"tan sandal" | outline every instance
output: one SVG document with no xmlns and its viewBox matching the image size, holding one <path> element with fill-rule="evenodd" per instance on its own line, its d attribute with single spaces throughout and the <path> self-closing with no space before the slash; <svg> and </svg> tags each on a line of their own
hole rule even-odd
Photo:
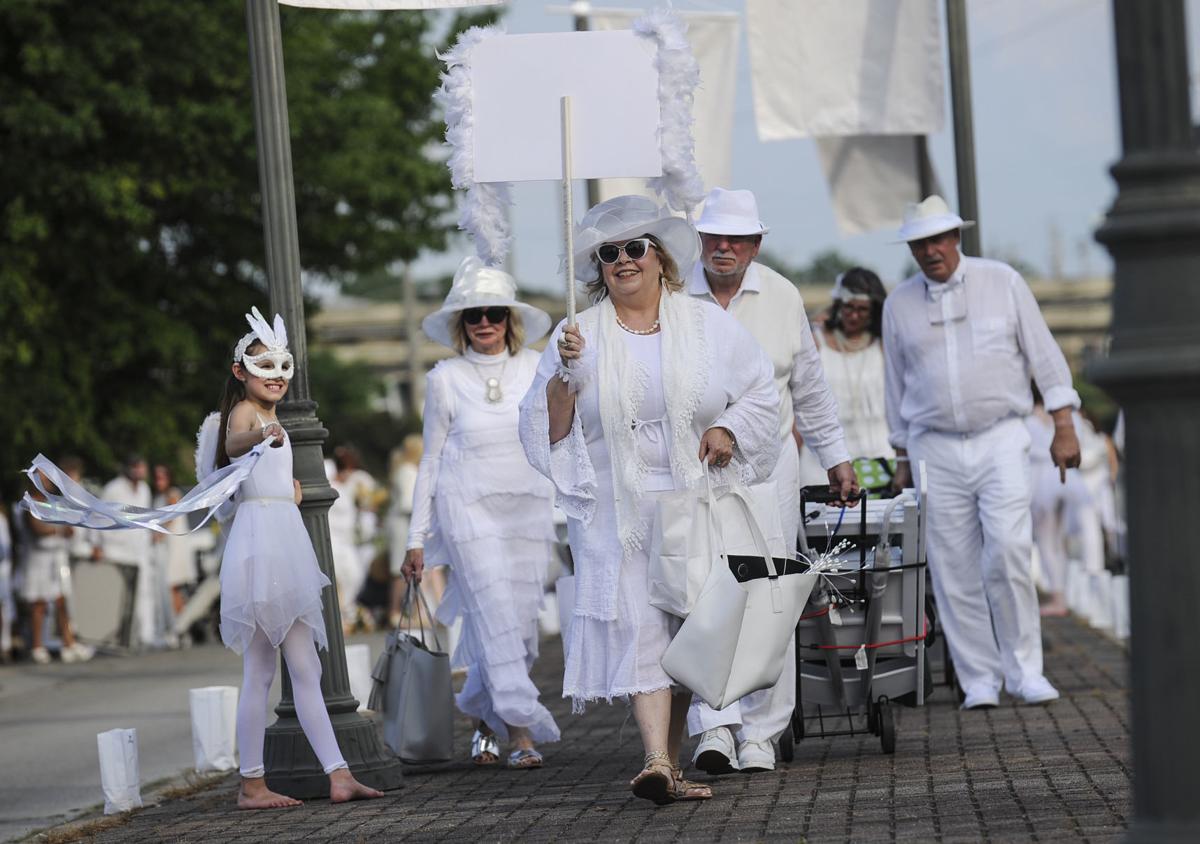
<svg viewBox="0 0 1200 844">
<path fill-rule="evenodd" d="M 644 759 L 644 768 L 630 783 L 632 793 L 637 797 L 649 800 L 658 805 L 664 805 L 675 802 L 677 798 L 677 792 L 673 766 L 667 754 L 660 751 L 647 753 Z"/>
<path fill-rule="evenodd" d="M 677 801 L 686 801 L 707 800 L 713 798 L 713 791 L 709 785 L 684 779 L 682 769 L 675 766 L 672 770 L 672 775 L 675 782 L 675 795 Z"/>
</svg>

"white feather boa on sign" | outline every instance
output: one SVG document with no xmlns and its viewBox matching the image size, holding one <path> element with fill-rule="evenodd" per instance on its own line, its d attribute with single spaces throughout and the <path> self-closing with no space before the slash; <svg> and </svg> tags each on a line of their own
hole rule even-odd
<svg viewBox="0 0 1200 844">
<path fill-rule="evenodd" d="M 481 183 L 474 180 L 474 124 L 470 59 L 474 48 L 487 38 L 504 33 L 499 26 L 471 27 L 465 31 L 451 50 L 439 56 L 449 68 L 442 78 L 441 88 L 435 94 L 435 101 L 444 111 L 447 128 L 446 139 L 452 151 L 448 162 L 453 187 L 466 192 L 459 214 L 459 228 L 469 233 L 475 243 L 477 254 L 489 267 L 502 265 L 510 250 L 511 232 L 506 210 L 511 204 L 509 183 Z"/>
<path fill-rule="evenodd" d="M 471 52 L 485 39 L 504 32 L 499 26 L 468 28 L 450 51 L 439 56 L 448 66 L 435 100 L 445 113 L 447 143 L 452 148 L 448 163 L 454 188 L 466 192 L 458 218 L 459 228 L 472 236 L 478 256 L 488 265 L 501 265 L 510 251 L 511 230 L 506 210 L 511 204 L 509 183 L 477 183 L 474 178 L 474 121 L 472 111 Z M 649 182 L 673 210 L 689 216 L 706 194 L 695 158 L 693 103 L 700 76 L 699 67 L 686 38 L 686 28 L 681 17 L 670 9 L 655 9 L 633 23 L 633 32 L 655 41 L 660 120 L 659 143 L 663 175 Z"/>
<path fill-rule="evenodd" d="M 693 130 L 694 123 L 693 108 L 695 92 L 700 80 L 700 70 L 686 37 L 686 27 L 682 19 L 674 10 L 659 8 L 651 11 L 633 23 L 634 33 L 655 40 L 657 47 L 655 65 L 658 75 L 658 94 L 660 114 L 659 142 L 663 176 L 650 180 L 650 184 L 674 211 L 684 213 L 690 221 L 692 212 L 705 196 L 704 183 L 696 163 Z"/>
</svg>

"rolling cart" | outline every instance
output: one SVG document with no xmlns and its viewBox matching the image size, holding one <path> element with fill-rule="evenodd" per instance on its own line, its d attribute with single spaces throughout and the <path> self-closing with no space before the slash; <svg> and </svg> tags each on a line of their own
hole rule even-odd
<svg viewBox="0 0 1200 844">
<path fill-rule="evenodd" d="M 894 753 L 896 730 L 893 703 L 923 706 L 929 677 L 924 645 L 927 634 L 926 597 L 925 521 L 917 496 L 911 490 L 891 499 L 869 499 L 863 493 L 856 509 L 825 507 L 832 499 L 826 487 L 805 487 L 801 492 L 803 526 L 800 537 L 802 553 L 820 567 L 823 574 L 796 629 L 796 702 L 789 729 L 785 729 L 779 743 L 782 760 L 792 761 L 795 743 L 807 737 L 872 734 L 879 737 L 884 753 Z"/>
</svg>

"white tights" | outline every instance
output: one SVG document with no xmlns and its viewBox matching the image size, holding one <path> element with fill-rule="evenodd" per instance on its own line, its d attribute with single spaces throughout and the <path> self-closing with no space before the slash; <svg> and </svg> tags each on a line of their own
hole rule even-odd
<svg viewBox="0 0 1200 844">
<path fill-rule="evenodd" d="M 296 623 L 285 636 L 281 644 L 292 685 L 293 699 L 297 716 L 302 728 L 326 774 L 348 767 L 339 750 L 320 688 L 321 667 L 311 632 L 305 624 Z M 237 738 L 241 764 L 240 775 L 247 778 L 263 777 L 265 773 L 263 758 L 269 694 L 277 664 L 277 651 L 263 631 L 258 628 L 243 656 L 243 681 L 237 709 Z"/>
</svg>

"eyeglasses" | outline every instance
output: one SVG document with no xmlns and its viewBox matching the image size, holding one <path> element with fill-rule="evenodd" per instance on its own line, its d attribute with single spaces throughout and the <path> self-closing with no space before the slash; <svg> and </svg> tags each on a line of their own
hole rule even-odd
<svg viewBox="0 0 1200 844">
<path fill-rule="evenodd" d="M 654 245 L 652 240 L 646 237 L 630 240 L 622 246 L 610 243 L 601 244 L 596 250 L 595 255 L 602 264 L 611 265 L 617 262 L 622 252 L 631 260 L 635 261 L 645 257 L 649 249 Z"/>
<path fill-rule="evenodd" d="M 491 325 L 499 324 L 507 319 L 509 312 L 508 307 L 496 306 L 484 308 L 468 308 L 463 311 L 463 319 L 465 323 L 472 325 L 476 325 L 482 322 L 485 315 Z"/>
</svg>

